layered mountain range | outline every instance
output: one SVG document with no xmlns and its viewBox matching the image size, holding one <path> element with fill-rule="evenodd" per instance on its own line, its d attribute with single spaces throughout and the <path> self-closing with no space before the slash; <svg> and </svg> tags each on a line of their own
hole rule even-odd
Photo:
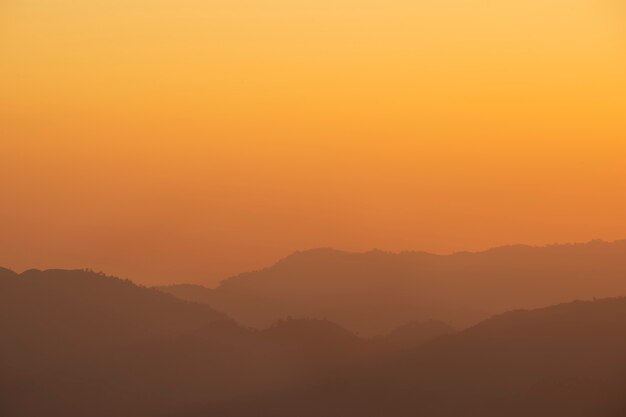
<svg viewBox="0 0 626 417">
<path fill-rule="evenodd" d="M 246 273 L 224 280 L 215 290 L 195 285 L 176 285 L 158 288 L 186 300 L 208 304 L 246 325 L 262 328 L 285 316 L 300 318 L 327 318 L 361 335 L 370 336 L 388 332 L 399 326 L 415 321 L 440 320 L 459 328 L 467 327 L 498 313 L 520 308 L 536 308 L 576 300 L 626 295 L 626 241 L 609 242 L 595 241 L 586 244 L 556 245 L 543 247 L 515 246 L 503 247 L 477 253 L 459 253 L 443 256 L 417 252 L 391 253 L 379 251 L 352 253 L 328 249 L 319 249 L 296 253 L 263 270 Z"/>
<path fill-rule="evenodd" d="M 244 274 L 226 281 L 215 290 L 185 286 L 164 289 L 175 295 L 88 270 L 30 270 L 20 274 L 0 268 L 0 414 L 4 417 L 109 417 L 259 417 L 352 417 L 465 416 L 618 417 L 626 415 L 626 297 L 626 242 L 585 244 L 539 248 L 507 247 L 482 253 L 439 256 L 416 253 L 392 254 L 380 252 L 356 254 L 320 249 L 293 255 L 266 270 Z M 472 311 L 491 316 L 483 320 L 469 315 Z"/>
</svg>

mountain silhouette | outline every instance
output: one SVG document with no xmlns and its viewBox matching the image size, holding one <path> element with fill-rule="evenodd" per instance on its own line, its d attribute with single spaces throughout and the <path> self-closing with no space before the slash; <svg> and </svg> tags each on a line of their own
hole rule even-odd
<svg viewBox="0 0 626 417">
<path fill-rule="evenodd" d="M 74 347 L 87 347 L 96 349 L 128 344 L 147 339 L 185 332 L 219 320 L 228 320 L 227 316 L 205 305 L 186 302 L 158 291 L 138 286 L 127 280 L 123 280 L 84 270 L 50 270 L 46 271 L 30 270 L 18 275 L 8 270 L 0 271 L 0 306 L 2 327 L 15 334 L 5 334 L 5 337 L 15 337 L 28 343 L 30 337 L 37 338 L 47 337 L 48 350 L 57 347 L 66 353 Z"/>
<path fill-rule="evenodd" d="M 327 319 L 287 317 L 259 330 L 241 325 L 208 305 L 190 302 L 131 282 L 88 271 L 32 270 L 19 274 L 0 268 L 0 414 L 4 417 L 109 417 L 195 417 L 206 416 L 233 417 L 373 417 L 384 416 L 489 417 L 623 417 L 626 411 L 626 297 L 566 303 L 538 309 L 516 310 L 499 314 L 459 332 L 439 321 L 411 322 L 374 338 L 364 338 Z M 536 249 L 514 248 L 502 251 L 531 251 Z M 332 252 L 342 259 L 344 253 Z M 328 253 L 314 254 L 326 258 Z"/>
<path fill-rule="evenodd" d="M 188 284 L 158 288 L 180 298 L 209 304 L 244 324 L 262 328 L 286 316 L 298 317 L 326 318 L 362 335 L 368 336 L 386 333 L 406 323 L 439 320 L 460 328 L 474 324 L 492 315 L 513 309 L 541 307 L 581 299 L 614 297 L 626 294 L 626 241 L 608 242 L 595 241 L 585 244 L 557 245 L 543 247 L 509 246 L 478 253 L 460 253 L 442 256 L 416 252 L 390 253 L 375 251 L 364 253 L 351 253 L 328 249 L 298 252 L 263 270 L 242 274 L 224 281 L 214 290 Z"/>
<path fill-rule="evenodd" d="M 620 417 L 626 412 L 626 298 L 586 302 L 581 301 L 532 311 L 516 311 L 497 316 L 469 329 L 432 341 L 418 348 L 390 355 L 383 361 L 374 362 L 345 374 L 329 376 L 313 384 L 252 401 L 212 405 L 188 416 L 246 417 L 259 415 L 277 417 L 381 416 L 405 417 L 418 415 L 448 417 L 480 416 L 489 417 L 503 416 L 582 417 Z"/>
<path fill-rule="evenodd" d="M 106 380 L 103 364 L 113 356 L 118 356 L 128 347 L 151 341 L 175 337 L 229 318 L 205 305 L 189 303 L 155 290 L 138 286 L 129 281 L 81 270 L 72 271 L 54 270 L 45 271 L 31 270 L 19 275 L 3 268 L 0 272 L 0 408 L 2 415 L 14 415 L 8 410 L 19 410 L 19 415 L 99 415 L 93 408 L 96 397 L 102 395 L 99 401 L 106 403 L 106 394 L 115 391 L 105 386 L 96 389 L 98 379 Z M 89 411 L 81 411 L 81 400 Z"/>
<path fill-rule="evenodd" d="M 135 285 L 131 282 L 88 271 L 32 270 L 19 274 L 0 268 L 0 409 L 2 417 L 73 416 L 144 416 L 173 415 L 209 402 L 222 402 L 283 391 L 292 386 L 301 386 L 333 373 L 343 373 L 389 351 L 376 342 L 360 338 L 332 322 L 314 319 L 285 319 L 261 331 L 244 327 L 206 305 L 187 302 L 156 290 Z"/>
</svg>

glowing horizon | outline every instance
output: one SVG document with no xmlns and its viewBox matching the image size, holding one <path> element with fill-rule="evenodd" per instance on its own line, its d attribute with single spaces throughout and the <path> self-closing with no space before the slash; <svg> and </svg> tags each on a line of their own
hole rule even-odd
<svg viewBox="0 0 626 417">
<path fill-rule="evenodd" d="M 0 211 L 3 220 L 0 265 L 13 268 L 89 267 L 151 284 L 179 281 L 212 282 L 232 274 L 265 266 L 296 250 L 323 246 L 360 252 L 374 248 L 445 253 L 519 243 L 538 244 L 626 238 L 626 118 L 626 38 L 623 9 L 609 1 L 575 0 L 475 2 L 467 0 L 431 1 L 285 1 L 175 2 L 138 0 L 93 2 L 11 0 L 0 6 L 0 189 L 5 199 Z"/>
</svg>

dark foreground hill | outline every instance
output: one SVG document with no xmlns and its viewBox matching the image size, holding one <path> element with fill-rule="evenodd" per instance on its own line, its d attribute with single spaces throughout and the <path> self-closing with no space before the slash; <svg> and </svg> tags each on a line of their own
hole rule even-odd
<svg viewBox="0 0 626 417">
<path fill-rule="evenodd" d="M 626 240 L 612 243 L 596 241 L 587 244 L 561 245 L 542 247 L 513 246 L 499 248 L 479 253 L 462 253 L 446 256 L 409 252 L 395 254 L 376 251 L 365 253 L 350 253 L 327 249 L 298 252 L 264 270 L 242 274 L 226 280 L 216 289 L 185 285 L 159 288 L 183 299 L 207 303 L 246 325 L 264 327 L 285 316 L 326 318 L 363 335 L 387 333 L 396 327 L 415 321 L 441 320 L 457 327 L 466 327 L 497 313 L 520 308 L 536 308 L 581 299 L 614 297 L 626 294 Z"/>
<path fill-rule="evenodd" d="M 323 320 L 283 320 L 262 331 L 244 328 L 206 305 L 187 302 L 155 290 L 137 286 L 130 282 L 86 271 L 28 271 L 19 275 L 2 268 L 0 272 L 0 416 L 5 417 L 106 417 L 147 417 L 180 412 L 208 402 L 220 402 L 285 390 L 358 365 L 364 361 L 394 349 L 394 345 L 363 340 L 337 325 Z M 419 336 L 414 346 L 432 337 L 430 333 Z"/>
<path fill-rule="evenodd" d="M 11 334 L 4 333 L 4 337 L 47 337 L 64 343 L 64 351 L 76 344 L 95 348 L 122 345 L 150 338 L 180 333 L 204 326 L 215 321 L 228 320 L 227 316 L 207 306 L 186 302 L 155 290 L 137 286 L 130 281 L 106 276 L 102 274 L 83 270 L 30 270 L 18 275 L 6 269 L 0 271 L 0 309 L 3 328 L 9 329 Z"/>
<path fill-rule="evenodd" d="M 0 274 L 0 415 L 54 415 L 63 412 L 73 415 L 78 413 L 84 403 L 102 394 L 102 403 L 106 405 L 108 395 L 116 396 L 108 387 L 98 385 L 103 383 L 100 364 L 131 346 L 150 341 L 176 337 L 230 319 L 208 306 L 186 302 L 154 290 L 140 287 L 128 281 L 80 270 L 73 271 L 53 270 L 46 271 L 30 270 L 18 275 L 4 268 Z M 90 411 L 83 415 L 99 415 Z M 120 366 L 132 366 L 127 362 Z"/>
</svg>

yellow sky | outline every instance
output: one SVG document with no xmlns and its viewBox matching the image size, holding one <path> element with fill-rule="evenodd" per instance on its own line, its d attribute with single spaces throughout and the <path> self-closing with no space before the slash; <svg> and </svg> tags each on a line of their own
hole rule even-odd
<svg viewBox="0 0 626 417">
<path fill-rule="evenodd" d="M 351 250 L 381 249 L 445 252 L 519 242 L 535 244 L 626 237 L 626 8 L 616 0 L 311 0 L 125 1 L 5 0 L 0 7 L 0 264 L 10 267 L 89 267 L 151 283 L 214 280 L 236 272 L 261 267 L 296 249 L 329 246 Z"/>
</svg>

